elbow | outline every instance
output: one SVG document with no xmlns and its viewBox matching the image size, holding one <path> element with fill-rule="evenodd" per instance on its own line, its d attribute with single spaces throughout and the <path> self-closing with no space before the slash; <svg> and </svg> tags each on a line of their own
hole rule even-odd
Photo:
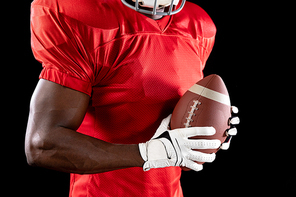
<svg viewBox="0 0 296 197">
<path fill-rule="evenodd" d="M 39 166 L 37 165 L 39 162 L 40 158 L 39 159 L 38 155 L 40 156 L 40 154 L 36 153 L 39 151 L 37 150 L 33 150 L 33 148 L 27 149 L 26 147 L 25 152 L 28 165 L 33 166 Z"/>
<path fill-rule="evenodd" d="M 31 151 L 26 151 L 26 157 L 28 165 L 33 166 L 37 166 L 37 162 L 38 163 L 36 159 L 36 155 Z"/>
<path fill-rule="evenodd" d="M 25 152 L 28 165 L 33 166 L 38 166 L 42 165 L 42 148 L 37 146 L 31 142 L 25 144 Z"/>
<path fill-rule="evenodd" d="M 40 166 L 42 159 L 41 160 L 42 153 L 39 149 L 30 145 L 26 145 L 26 147 L 25 152 L 28 165 L 33 166 L 33 167 L 36 166 Z M 30 146 L 28 149 L 27 146 Z"/>
<path fill-rule="evenodd" d="M 49 158 L 48 154 L 48 150 L 50 150 L 51 149 L 47 141 L 39 137 L 38 137 L 34 136 L 36 137 L 31 137 L 27 139 L 27 137 L 26 136 L 25 147 L 25 153 L 28 165 L 33 166 L 46 167 L 46 162 L 47 162 Z"/>
</svg>

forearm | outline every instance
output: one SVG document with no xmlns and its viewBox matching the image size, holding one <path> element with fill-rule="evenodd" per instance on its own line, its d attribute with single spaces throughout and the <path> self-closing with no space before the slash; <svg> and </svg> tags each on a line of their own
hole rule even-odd
<svg viewBox="0 0 296 197">
<path fill-rule="evenodd" d="M 34 165 L 64 172 L 86 174 L 98 173 L 131 167 L 142 167 L 144 162 L 139 154 L 138 145 L 118 145 L 105 142 L 79 133 L 70 129 L 60 127 L 50 132 L 51 136 L 43 136 L 42 139 L 33 138 L 37 141 L 34 143 L 27 143 L 32 145 L 27 150 L 31 149 L 31 154 Z"/>
<path fill-rule="evenodd" d="M 98 173 L 112 170 L 138 166 L 142 166 L 144 162 L 139 154 L 138 145 L 118 145 L 112 144 L 81 134 L 76 131 L 82 123 L 88 107 L 90 97 L 83 93 L 70 89 L 49 81 L 44 80 L 40 80 L 37 85 L 31 100 L 30 107 L 30 111 L 27 128 L 25 146 L 26 155 L 29 164 L 61 171 L 72 173 Z"/>
</svg>

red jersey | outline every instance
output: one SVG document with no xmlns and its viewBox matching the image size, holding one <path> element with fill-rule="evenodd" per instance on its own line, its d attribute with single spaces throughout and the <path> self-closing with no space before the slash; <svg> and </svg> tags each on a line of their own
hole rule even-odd
<svg viewBox="0 0 296 197">
<path fill-rule="evenodd" d="M 212 21 L 205 11 L 198 6 L 188 2 L 180 13 L 172 16 L 166 16 L 159 20 L 153 20 L 123 5 L 120 0 L 36 0 L 32 3 L 31 12 L 32 49 L 36 59 L 42 63 L 43 69 L 39 77 L 87 94 L 91 97 L 88 110 L 78 132 L 112 143 L 125 144 L 135 144 L 148 141 L 154 134 L 162 119 L 172 112 L 176 103 L 186 90 L 203 77 L 202 71 L 213 46 L 216 29 Z M 159 169 L 155 169 L 145 172 L 139 167 L 135 167 L 103 173 L 85 175 L 71 174 L 70 187 L 70 197 L 117 196 L 182 196 L 182 190 L 180 184 L 181 171 L 179 167 L 171 167 Z"/>
</svg>

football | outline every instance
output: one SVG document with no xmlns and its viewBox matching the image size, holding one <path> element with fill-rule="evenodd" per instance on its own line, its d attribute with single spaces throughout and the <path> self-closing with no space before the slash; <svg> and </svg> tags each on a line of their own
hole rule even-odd
<svg viewBox="0 0 296 197">
<path fill-rule="evenodd" d="M 198 127 L 213 126 L 216 130 L 216 134 L 212 136 L 203 136 L 191 137 L 197 139 L 219 139 L 223 143 L 227 137 L 225 131 L 230 128 L 228 121 L 231 116 L 231 108 L 229 95 L 226 87 L 221 77 L 217 75 L 213 74 L 206 77 L 199 81 L 195 84 L 188 90 L 185 93 L 180 99 L 174 109 L 172 115 L 170 125 L 171 129 L 193 127 Z M 197 151 L 208 153 L 215 153 L 220 149 L 209 149 L 205 150 L 197 149 Z M 200 161 L 196 163 L 202 164 Z"/>
</svg>

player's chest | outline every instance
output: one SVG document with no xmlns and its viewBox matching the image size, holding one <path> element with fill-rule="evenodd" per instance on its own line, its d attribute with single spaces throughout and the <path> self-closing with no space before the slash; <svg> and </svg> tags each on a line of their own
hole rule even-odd
<svg viewBox="0 0 296 197">
<path fill-rule="evenodd" d="M 99 64 L 103 64 L 99 70 L 97 80 L 97 84 L 94 88 L 94 94 L 100 96 L 104 94 L 108 97 L 115 97 L 124 101 L 127 97 L 130 102 L 141 100 L 148 100 L 152 102 L 158 102 L 168 100 L 174 98 L 179 97 L 190 87 L 195 83 L 202 78 L 202 74 L 203 66 L 199 56 L 199 50 L 198 45 L 195 45 L 187 40 L 183 40 L 179 38 L 168 36 L 154 36 L 142 35 L 144 36 L 131 37 L 121 40 L 115 41 L 99 51 L 101 56 Z"/>
</svg>

